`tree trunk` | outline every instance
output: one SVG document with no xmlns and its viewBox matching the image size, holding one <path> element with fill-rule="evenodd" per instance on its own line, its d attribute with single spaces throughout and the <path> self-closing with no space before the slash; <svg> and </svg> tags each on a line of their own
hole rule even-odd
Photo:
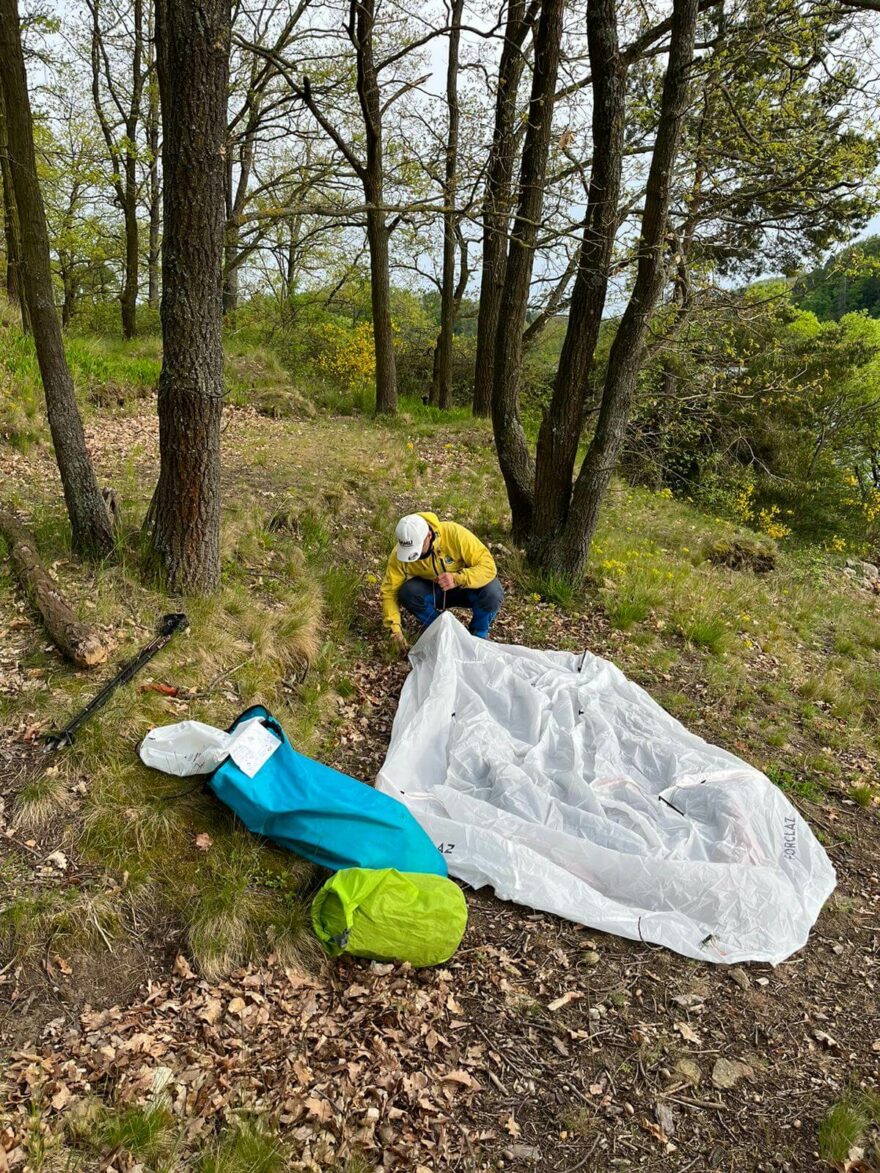
<svg viewBox="0 0 880 1173">
<path fill-rule="evenodd" d="M 237 263 L 238 251 L 239 230 L 237 225 L 227 223 L 225 234 L 224 263 L 224 272 L 222 300 L 224 314 L 233 312 L 238 308 L 239 294 L 239 267 Z"/>
<path fill-rule="evenodd" d="M 464 0 L 453 0 L 449 40 L 446 85 L 448 124 L 443 192 L 443 249 L 441 287 L 440 329 L 436 345 L 436 360 L 430 401 L 446 411 L 451 405 L 453 339 L 456 311 L 456 282 L 455 267 L 457 243 L 456 229 L 457 225 L 458 148 L 460 115 L 458 96 L 459 59 L 462 15 Z"/>
<path fill-rule="evenodd" d="M 474 381 L 473 413 L 478 416 L 488 416 L 491 409 L 496 332 L 505 272 L 511 189 L 514 166 L 518 91 L 524 64 L 523 43 L 534 21 L 536 5 L 533 1 L 526 12 L 526 0 L 509 0 L 508 15 L 499 66 L 493 140 L 489 158 L 483 206 L 483 246 Z"/>
<path fill-rule="evenodd" d="M 3 204 L 5 267 L 4 287 L 10 305 L 19 307 L 22 315 L 22 325 L 26 332 L 29 328 L 26 307 L 23 303 L 19 270 L 20 264 L 19 258 L 20 254 L 19 231 L 15 201 L 3 96 L 0 87 L 0 192 Z"/>
<path fill-rule="evenodd" d="M 370 279 L 376 374 L 376 414 L 394 414 L 397 409 L 396 363 L 393 345 L 393 336 L 390 290 L 389 235 L 383 211 L 371 208 L 367 214 L 367 231 L 371 265 Z M 377 203 L 381 197 L 376 197 Z"/>
<path fill-rule="evenodd" d="M 97 632 L 79 621 L 54 581 L 49 575 L 41 562 L 33 536 L 6 510 L 0 508 L 0 535 L 8 544 L 10 559 L 21 584 L 32 603 L 40 613 L 48 635 L 65 656 L 79 667 L 90 668 L 105 663 L 108 654 L 107 649 Z"/>
<path fill-rule="evenodd" d="M 581 434 L 591 366 L 602 322 L 618 220 L 624 144 L 626 100 L 626 72 L 619 49 L 617 26 L 617 0 L 588 0 L 587 27 L 593 98 L 592 124 L 593 160 L 584 228 L 566 332 L 550 404 L 544 414 L 536 450 L 534 550 L 540 560 L 539 547 L 554 545 L 567 517 L 571 497 L 573 473 Z"/>
<path fill-rule="evenodd" d="M 359 172 L 368 206 L 367 219 L 367 233 L 371 266 L 371 298 L 374 336 L 376 375 L 376 414 L 394 414 L 397 409 L 397 385 L 392 324 L 389 249 L 390 233 L 382 206 L 384 178 L 381 97 L 374 55 L 375 0 L 351 0 L 348 31 L 356 52 L 357 79 L 356 86 L 365 127 L 366 149 L 366 164 Z"/>
<path fill-rule="evenodd" d="M 159 304 L 159 283 L 161 208 L 161 188 L 159 176 L 159 157 L 160 123 L 158 82 L 155 73 L 156 66 L 153 50 L 154 36 L 151 30 L 148 40 L 148 51 L 150 55 L 147 72 L 148 102 L 146 124 L 146 132 L 149 155 L 148 198 L 149 231 L 148 246 L 148 305 L 155 310 Z"/>
<path fill-rule="evenodd" d="M 639 245 L 638 265 L 634 286 L 612 345 L 596 430 L 576 482 L 568 517 L 559 543 L 545 553 L 544 564 L 573 578 L 582 574 L 596 526 L 601 505 L 625 437 L 633 394 L 641 365 L 648 324 L 662 289 L 664 278 L 663 256 L 673 175 L 681 127 L 688 106 L 689 84 L 699 0 L 674 0 L 669 57 L 664 81 L 658 129 L 647 184 Z"/>
<path fill-rule="evenodd" d="M 152 546 L 172 589 L 204 593 L 215 589 L 220 576 L 220 424 L 223 398 L 222 281 L 225 210 L 226 109 L 231 28 L 229 0 L 158 0 L 156 7 L 157 62 L 163 122 L 164 238 L 162 254 L 162 299 L 163 363 L 159 381 L 160 473 L 145 525 Z"/>
<path fill-rule="evenodd" d="M 527 540 L 532 528 L 534 469 L 518 414 L 519 381 L 522 361 L 523 339 L 538 228 L 542 216 L 545 179 L 561 45 L 564 0 L 544 0 L 535 38 L 534 67 L 527 127 L 520 170 L 518 207 L 510 239 L 496 335 L 493 379 L 492 420 L 496 446 L 511 508 L 514 539 L 519 541 Z"/>
<path fill-rule="evenodd" d="M 61 275 L 63 295 L 61 314 L 61 324 L 62 330 L 67 330 L 72 319 L 76 297 L 75 281 L 70 273 L 62 271 Z"/>
<path fill-rule="evenodd" d="M 139 257 L 139 235 L 136 204 L 137 192 L 133 179 L 130 187 L 128 177 L 126 183 L 126 205 L 124 211 L 125 237 L 125 272 L 124 285 L 120 299 L 123 337 L 127 340 L 134 338 L 138 332 L 136 319 L 137 305 Z M 132 160 L 132 173 L 135 165 Z"/>
<path fill-rule="evenodd" d="M 89 557 L 104 557 L 113 550 L 113 534 L 89 456 L 63 346 L 60 326 L 54 302 L 47 227 L 43 202 L 37 176 L 31 112 L 21 40 L 17 0 L 0 0 L 0 84 L 3 88 L 13 185 L 21 235 L 20 270 L 24 299 L 28 307 L 46 399 L 47 414 L 72 529 L 72 543 L 75 551 Z"/>
<path fill-rule="evenodd" d="M 115 87 L 107 60 L 100 17 L 100 0 L 87 0 L 92 19 L 91 41 L 92 94 L 96 114 L 114 171 L 113 186 L 123 215 L 125 246 L 123 284 L 120 296 L 122 333 L 125 340 L 136 336 L 136 314 L 140 255 L 137 210 L 138 189 L 136 136 L 140 118 L 144 76 L 142 66 L 144 46 L 143 25 L 143 0 L 132 0 L 133 32 L 130 97 L 123 121 L 124 135 L 121 141 L 117 140 L 115 130 L 106 116 L 101 93 L 102 76 L 110 91 L 113 106 L 119 111 L 123 110 L 122 99 Z"/>
</svg>

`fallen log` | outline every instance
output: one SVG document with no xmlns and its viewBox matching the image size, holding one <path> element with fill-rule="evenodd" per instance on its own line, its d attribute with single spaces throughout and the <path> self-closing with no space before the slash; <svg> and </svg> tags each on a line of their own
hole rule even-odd
<svg viewBox="0 0 880 1173">
<path fill-rule="evenodd" d="M 79 620 L 40 560 L 34 538 L 26 528 L 7 510 L 0 508 L 0 535 L 6 540 L 12 565 L 22 586 L 32 603 L 40 613 L 47 632 L 60 651 L 77 666 L 87 668 L 98 666 L 107 660 L 108 650 L 100 636 L 91 628 Z"/>
</svg>

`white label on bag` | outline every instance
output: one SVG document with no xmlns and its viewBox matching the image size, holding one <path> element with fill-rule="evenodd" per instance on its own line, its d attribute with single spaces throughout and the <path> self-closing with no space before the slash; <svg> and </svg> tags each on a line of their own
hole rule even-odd
<svg viewBox="0 0 880 1173">
<path fill-rule="evenodd" d="M 272 755 L 281 743 L 273 732 L 255 720 L 240 737 L 236 739 L 231 747 L 230 757 L 248 777 L 253 778 L 260 769 Z"/>
</svg>

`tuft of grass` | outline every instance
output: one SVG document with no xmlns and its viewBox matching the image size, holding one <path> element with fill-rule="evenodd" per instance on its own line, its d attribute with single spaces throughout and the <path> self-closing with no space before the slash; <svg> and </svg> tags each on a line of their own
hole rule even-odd
<svg viewBox="0 0 880 1173">
<path fill-rule="evenodd" d="M 859 784 L 850 788 L 849 794 L 852 798 L 860 807 L 867 808 L 871 806 L 874 798 L 874 790 L 870 785 L 864 784 Z"/>
<path fill-rule="evenodd" d="M 83 886 L 79 888 L 47 887 L 25 892 L 8 901 L 0 910 L 0 941 L 5 952 L 22 961 L 48 946 L 64 951 L 71 949 L 105 947 L 121 931 L 121 918 L 118 903 L 118 894 L 104 888 Z"/>
<path fill-rule="evenodd" d="M 351 629 L 356 614 L 362 587 L 362 576 L 357 568 L 343 564 L 329 566 L 324 573 L 322 582 L 326 611 L 332 625 L 337 632 L 344 634 Z"/>
<path fill-rule="evenodd" d="M 689 643 L 697 647 L 704 648 L 714 655 L 720 655 L 725 652 L 729 641 L 729 629 L 725 621 L 720 615 L 698 608 L 693 610 L 680 610 L 674 616 L 674 625 L 679 634 Z"/>
<path fill-rule="evenodd" d="M 245 1118 L 222 1134 L 211 1147 L 197 1158 L 195 1167 L 199 1173 L 280 1173 L 292 1167 L 292 1160 L 281 1139 L 270 1131 L 264 1122 L 257 1119 Z"/>
<path fill-rule="evenodd" d="M 99 1125 L 98 1134 L 103 1146 L 112 1149 L 122 1148 L 134 1156 L 155 1162 L 168 1155 L 173 1146 L 174 1130 L 174 1118 L 168 1109 L 162 1104 L 153 1103 L 146 1106 L 132 1106 L 118 1113 L 109 1113 Z"/>
<path fill-rule="evenodd" d="M 825 1116 L 818 1130 L 818 1147 L 821 1158 L 830 1164 L 841 1166 L 847 1161 L 851 1150 L 861 1140 L 870 1121 L 869 1116 L 863 1105 L 857 1102 L 844 1100 L 834 1105 Z"/>
<path fill-rule="evenodd" d="M 567 1111 L 562 1118 L 563 1128 L 571 1134 L 578 1137 L 587 1138 L 594 1134 L 597 1126 L 597 1117 L 595 1112 L 587 1108 L 578 1106 Z"/>
<path fill-rule="evenodd" d="M 628 631 L 636 624 L 647 618 L 651 611 L 651 602 L 649 597 L 634 590 L 629 590 L 625 592 L 609 594 L 604 598 L 604 608 L 606 616 L 613 627 L 622 631 Z"/>
<path fill-rule="evenodd" d="M 825 790 L 817 779 L 806 777 L 799 777 L 790 770 L 780 767 L 770 765 L 765 771 L 769 779 L 783 791 L 815 803 L 823 801 L 825 797 Z"/>
<path fill-rule="evenodd" d="M 311 935 L 306 897 L 313 884 L 314 868 L 286 853 L 264 847 L 256 837 L 236 828 L 225 832 L 217 830 L 218 837 L 197 870 L 191 900 L 183 912 L 191 954 L 204 974 L 213 979 L 250 960 L 273 951 L 283 964 L 301 966 L 320 955 Z"/>
<path fill-rule="evenodd" d="M 39 775 L 25 784 L 16 796 L 13 805 L 13 818 L 16 826 L 37 830 L 45 826 L 62 811 L 66 803 L 66 785 L 57 767 L 50 767 Z"/>
</svg>

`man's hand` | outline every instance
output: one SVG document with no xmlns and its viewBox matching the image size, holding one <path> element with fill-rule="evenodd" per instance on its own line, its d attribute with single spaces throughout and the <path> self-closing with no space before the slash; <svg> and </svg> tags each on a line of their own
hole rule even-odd
<svg viewBox="0 0 880 1173">
<path fill-rule="evenodd" d="M 408 643 L 402 631 L 398 631 L 391 634 L 391 642 L 395 649 L 401 657 L 407 656 L 408 648 Z"/>
<path fill-rule="evenodd" d="M 446 572 L 438 577 L 436 581 L 442 590 L 446 591 L 454 589 L 456 585 L 453 574 Z"/>
</svg>

